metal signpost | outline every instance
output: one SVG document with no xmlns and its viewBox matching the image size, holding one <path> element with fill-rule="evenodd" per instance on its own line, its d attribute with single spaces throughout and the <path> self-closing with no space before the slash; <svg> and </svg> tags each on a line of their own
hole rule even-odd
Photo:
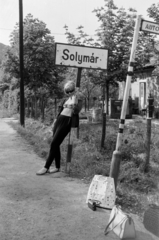
<svg viewBox="0 0 159 240">
<path fill-rule="evenodd" d="M 56 43 L 55 46 L 55 65 L 60 66 L 74 67 L 78 68 L 76 84 L 76 90 L 77 92 L 80 87 L 80 83 L 82 68 L 96 69 L 105 70 L 107 69 L 108 55 L 108 50 L 107 50 L 103 48 L 87 47 L 82 45 L 73 45 L 60 43 Z M 68 172 L 70 171 L 70 165 L 72 156 L 72 152 L 73 142 L 72 135 L 71 133 L 73 129 L 71 129 L 69 136 L 68 150 L 67 153 L 66 166 L 65 171 Z"/>
<path fill-rule="evenodd" d="M 122 108 L 120 122 L 119 126 L 119 130 L 117 138 L 116 147 L 115 151 L 113 153 L 110 170 L 110 177 L 112 177 L 114 178 L 115 186 L 117 186 L 117 182 L 119 171 L 121 156 L 120 148 L 122 143 L 122 137 L 124 128 L 126 112 L 128 102 L 128 98 L 131 84 L 131 81 L 133 73 L 133 68 L 135 60 L 135 54 L 137 43 L 139 30 L 144 31 L 156 34 L 159 34 L 159 24 L 144 20 L 141 17 L 141 15 L 138 15 L 136 21 L 134 32 L 133 40 L 132 45 L 130 58 L 126 83 Z"/>
<path fill-rule="evenodd" d="M 137 44 L 138 36 L 139 31 L 141 23 L 141 15 L 139 15 L 136 20 L 132 45 L 129 63 L 127 76 L 126 80 L 126 84 L 123 101 L 121 113 L 119 128 L 119 131 L 117 137 L 116 148 L 114 152 L 113 153 L 110 170 L 110 177 L 114 178 L 115 187 L 117 184 L 117 182 L 119 170 L 120 165 L 121 155 L 120 149 L 122 144 L 122 139 L 125 122 L 126 113 L 128 100 L 131 85 L 131 81 L 133 73 L 133 68 L 135 60 L 135 53 Z"/>
</svg>

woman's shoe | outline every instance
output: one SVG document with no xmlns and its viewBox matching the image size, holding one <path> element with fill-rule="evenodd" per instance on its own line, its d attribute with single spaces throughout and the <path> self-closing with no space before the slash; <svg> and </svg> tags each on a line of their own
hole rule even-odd
<svg viewBox="0 0 159 240">
<path fill-rule="evenodd" d="M 60 169 L 56 168 L 50 168 L 48 171 L 48 173 L 55 173 L 60 171 Z"/>
<path fill-rule="evenodd" d="M 43 167 L 43 168 L 39 170 L 36 174 L 37 175 L 43 175 L 49 172 L 48 169 L 47 169 Z"/>
</svg>

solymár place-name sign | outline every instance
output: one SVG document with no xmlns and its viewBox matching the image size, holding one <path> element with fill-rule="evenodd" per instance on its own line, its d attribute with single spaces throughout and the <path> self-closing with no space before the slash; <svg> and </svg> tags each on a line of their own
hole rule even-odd
<svg viewBox="0 0 159 240">
<path fill-rule="evenodd" d="M 159 34 L 159 24 L 153 22 L 142 20 L 141 26 L 141 30 L 157 34 Z"/>
<path fill-rule="evenodd" d="M 55 46 L 55 63 L 56 65 L 60 65 L 74 67 L 88 68 L 97 69 L 107 69 L 108 54 L 108 50 L 100 48 L 98 48 L 82 46 L 73 45 L 60 43 L 56 43 Z"/>
</svg>

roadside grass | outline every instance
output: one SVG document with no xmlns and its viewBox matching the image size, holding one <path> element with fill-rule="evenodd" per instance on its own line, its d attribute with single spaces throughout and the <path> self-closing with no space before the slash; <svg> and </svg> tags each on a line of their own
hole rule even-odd
<svg viewBox="0 0 159 240">
<path fill-rule="evenodd" d="M 159 139 L 158 135 L 159 131 L 159 127 L 152 126 L 150 164 L 149 171 L 145 174 L 143 170 L 146 148 L 145 140 L 146 138 L 146 123 L 141 120 L 128 120 L 124 129 L 122 149 L 121 147 L 122 158 L 118 180 L 117 191 L 117 198 L 116 202 L 122 206 L 126 210 L 130 212 L 135 213 L 142 217 L 144 212 L 148 205 L 154 203 L 159 205 L 159 186 L 158 182 L 159 178 L 159 161 L 158 157 L 159 153 Z M 82 179 L 86 184 L 90 183 L 95 174 L 101 174 L 99 175 L 109 176 L 109 173 L 112 155 L 115 148 L 119 124 L 119 120 L 109 120 L 108 118 L 106 128 L 106 134 L 105 145 L 103 149 L 100 148 L 102 125 L 101 123 L 80 123 L 80 136 L 77 140 L 76 133 L 76 128 L 73 132 L 74 145 L 71 166 L 70 176 Z M 51 141 L 52 137 L 51 126 L 32 119 L 25 119 L 25 128 L 21 127 L 18 123 L 10 122 L 10 124 L 21 136 L 25 138 L 27 142 L 31 144 L 35 152 L 44 160 L 46 159 Z M 67 152 L 68 136 L 67 136 L 61 146 L 62 163 L 62 167 L 64 169 Z"/>
</svg>

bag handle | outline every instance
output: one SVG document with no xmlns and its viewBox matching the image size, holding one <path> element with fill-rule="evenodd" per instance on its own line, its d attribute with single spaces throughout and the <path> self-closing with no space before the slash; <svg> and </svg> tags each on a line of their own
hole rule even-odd
<svg viewBox="0 0 159 240">
<path fill-rule="evenodd" d="M 115 213 L 111 220 L 106 227 L 104 232 L 106 236 L 110 231 L 114 230 L 112 229 L 108 231 L 108 229 L 111 223 L 112 223 L 116 216 L 116 213 Z"/>
<path fill-rule="evenodd" d="M 115 213 L 113 217 L 106 227 L 105 232 L 104 230 L 105 235 L 106 235 L 112 231 L 120 224 L 128 217 L 125 217 L 111 229 L 109 231 L 108 229 L 110 225 L 114 220 L 117 214 Z"/>
</svg>

